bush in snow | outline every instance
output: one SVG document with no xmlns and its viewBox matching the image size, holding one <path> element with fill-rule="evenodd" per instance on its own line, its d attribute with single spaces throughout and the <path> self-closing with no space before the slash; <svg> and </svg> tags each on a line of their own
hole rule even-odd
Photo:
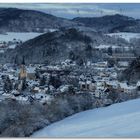
<svg viewBox="0 0 140 140">
<path fill-rule="evenodd" d="M 51 85 L 56 88 L 56 89 L 60 87 L 62 83 L 59 76 L 55 77 L 54 76 L 50 76 L 49 85 Z"/>
<path fill-rule="evenodd" d="M 4 82 L 4 85 L 3 90 L 6 92 L 10 92 L 12 89 L 13 85 L 10 79 L 8 78 L 10 77 L 7 77 Z"/>
<path fill-rule="evenodd" d="M 1 113 L 0 114 L 0 136 L 3 137 L 17 137 L 30 136 L 34 131 L 47 125 L 49 122 L 44 114 L 45 110 L 46 109 L 42 107 L 44 106 L 40 104 L 39 103 L 31 105 L 29 104 L 22 104 L 16 101 L 11 100 L 5 101 L 7 100 L 0 102 L 0 109 Z"/>
<path fill-rule="evenodd" d="M 48 105 L 48 104 L 46 105 L 47 111 L 48 120 L 51 122 L 57 121 L 62 119 L 75 113 L 89 109 L 91 109 L 93 106 L 92 101 L 91 94 L 86 93 L 84 94 L 85 93 L 78 94 L 74 94 L 64 93 L 66 94 L 62 94 L 55 97 L 51 102 L 52 103 Z"/>
</svg>

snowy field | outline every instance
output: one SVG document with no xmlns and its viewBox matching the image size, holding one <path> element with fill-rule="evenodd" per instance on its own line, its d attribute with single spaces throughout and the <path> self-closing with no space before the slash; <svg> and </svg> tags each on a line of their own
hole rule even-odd
<svg viewBox="0 0 140 140">
<path fill-rule="evenodd" d="M 22 33 L 16 32 L 8 32 L 5 34 L 0 34 L 0 41 L 3 41 L 8 42 L 9 41 L 13 41 L 13 39 L 20 40 L 24 41 L 23 42 L 38 36 L 42 34 L 42 33 L 28 32 L 23 33 L 22 31 Z"/>
<path fill-rule="evenodd" d="M 105 45 L 101 44 L 97 46 L 94 47 L 97 49 L 101 49 L 99 50 L 103 49 L 107 49 L 111 47 L 113 49 L 118 49 L 116 48 L 120 49 L 118 48 L 122 49 L 122 47 L 122 46 L 110 45 Z M 123 47 L 125 50 L 129 50 L 131 48 L 127 46 L 126 46 L 124 47 Z"/>
<path fill-rule="evenodd" d="M 108 107 L 105 107 L 97 109 L 90 110 L 79 113 L 76 114 L 61 121 L 54 123 L 51 125 L 34 133 L 31 137 L 140 137 L 140 99 L 137 99 L 129 101 L 112 105 Z"/>
<path fill-rule="evenodd" d="M 118 33 L 111 33 L 106 35 L 112 36 L 124 38 L 125 40 L 130 41 L 130 39 L 135 38 L 140 38 L 140 33 L 131 33 L 125 32 L 122 32 Z"/>
</svg>

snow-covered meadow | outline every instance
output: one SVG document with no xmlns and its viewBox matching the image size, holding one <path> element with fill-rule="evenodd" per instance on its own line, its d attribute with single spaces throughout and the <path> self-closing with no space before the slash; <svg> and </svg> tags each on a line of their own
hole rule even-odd
<svg viewBox="0 0 140 140">
<path fill-rule="evenodd" d="M 107 49 L 111 47 L 111 48 L 115 50 L 116 49 L 122 49 L 122 48 L 126 50 L 129 50 L 131 48 L 127 46 L 123 47 L 118 45 L 119 46 L 115 45 L 109 45 L 101 44 L 97 46 L 94 47 L 97 49 L 101 49 L 99 50 L 106 49 Z"/>
<path fill-rule="evenodd" d="M 42 34 L 43 33 L 31 32 L 20 32 L 22 33 L 18 32 L 8 32 L 4 34 L 0 34 L 0 41 L 5 41 L 6 42 L 15 40 L 14 39 L 23 41 L 24 42 L 28 40 L 38 36 Z"/>
<path fill-rule="evenodd" d="M 7 44 L 8 48 L 13 49 L 15 49 L 16 45 L 17 47 L 17 42 L 24 42 L 28 40 L 32 39 L 42 34 L 43 33 L 31 32 L 20 32 L 22 33 L 18 32 L 8 32 L 4 34 L 0 34 L 0 43 L 2 47 L 4 44 Z M 0 51 L 0 53 L 4 53 L 3 47 Z M 11 43 L 8 42 L 13 42 Z"/>
<path fill-rule="evenodd" d="M 130 41 L 130 39 L 135 38 L 140 38 L 140 33 L 136 33 L 124 32 L 120 32 L 118 33 L 114 33 L 106 34 L 110 36 L 119 37 L 125 39 L 126 41 Z"/>
<path fill-rule="evenodd" d="M 108 107 L 104 107 L 97 109 L 90 110 L 79 113 L 76 114 L 61 121 L 52 124 L 52 125 L 45 127 L 45 128 L 34 133 L 31 137 L 140 137 L 140 99 L 136 99 L 129 101 L 115 104 Z"/>
</svg>

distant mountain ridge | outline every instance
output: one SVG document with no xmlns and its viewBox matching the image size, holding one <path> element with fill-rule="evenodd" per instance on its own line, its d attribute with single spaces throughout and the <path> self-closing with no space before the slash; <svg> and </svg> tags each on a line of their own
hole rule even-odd
<svg viewBox="0 0 140 140">
<path fill-rule="evenodd" d="M 94 30 L 98 32 L 108 33 L 117 32 L 140 32 L 140 20 L 129 17 L 122 15 L 117 14 L 115 15 L 108 15 L 100 17 L 78 17 L 71 20 L 64 18 L 57 17 L 52 15 L 48 14 L 38 11 L 32 10 L 28 10 L 13 8 L 0 8 L 0 32 L 46 32 L 46 30 L 51 29 L 70 28 L 79 28 L 83 29 Z"/>
<path fill-rule="evenodd" d="M 70 21 L 66 19 L 60 18 L 52 15 L 37 11 L 33 10 L 26 10 L 14 8 L 0 8 L 0 31 L 3 32 L 45 32 L 45 30 L 50 29 L 54 29 L 62 27 L 76 26 L 77 24 L 72 21 Z"/>
<path fill-rule="evenodd" d="M 82 26 L 85 26 L 93 28 L 97 30 L 98 31 L 104 32 L 106 33 L 110 32 L 108 33 L 117 32 L 140 32 L 140 20 L 132 18 L 132 17 L 125 16 L 117 14 L 115 15 L 108 15 L 100 17 L 79 17 L 72 19 L 72 21 L 82 24 L 84 25 Z"/>
</svg>

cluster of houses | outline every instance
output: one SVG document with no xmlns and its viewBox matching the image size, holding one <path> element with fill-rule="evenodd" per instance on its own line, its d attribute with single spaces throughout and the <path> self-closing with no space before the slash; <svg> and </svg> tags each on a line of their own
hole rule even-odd
<svg viewBox="0 0 140 140">
<path fill-rule="evenodd" d="M 136 89 L 139 88 L 139 80 L 138 83 L 135 85 L 130 85 L 126 82 L 122 82 L 118 81 L 117 74 L 117 70 L 123 68 L 123 69 L 127 66 L 125 65 L 121 67 L 118 66 L 116 69 L 116 67 L 110 68 L 107 67 L 107 63 L 103 62 L 102 63 L 98 63 L 93 65 L 94 67 L 93 66 L 94 71 L 97 70 L 95 74 L 91 76 L 87 75 L 81 75 L 79 79 L 80 90 L 83 91 L 88 91 L 94 93 L 95 97 L 99 97 L 100 98 L 107 95 L 107 94 L 110 90 L 114 91 L 114 90 L 119 93 L 124 93 L 133 94 Z"/>
<path fill-rule="evenodd" d="M 55 95 L 60 95 L 64 93 L 70 92 L 75 94 L 81 92 L 79 93 L 86 92 L 90 93 L 96 98 L 106 98 L 109 92 L 111 91 L 115 91 L 118 93 L 124 93 L 133 94 L 133 92 L 136 88 L 140 88 L 140 82 L 139 82 L 135 85 L 128 85 L 127 82 L 119 82 L 117 79 L 117 71 L 116 67 L 109 68 L 106 62 L 91 63 L 85 66 L 85 68 L 81 69 L 74 63 L 69 60 L 65 60 L 67 61 L 61 63 L 60 65 L 54 66 L 49 66 L 37 64 L 26 66 L 24 60 L 20 66 L 16 66 L 11 64 L 0 65 L 0 100 L 7 98 L 12 98 L 16 100 L 26 101 L 30 101 L 31 102 L 35 100 L 39 101 L 44 103 L 45 102 L 50 100 L 52 96 L 55 97 Z M 123 66 L 126 67 L 126 65 Z"/>
</svg>

